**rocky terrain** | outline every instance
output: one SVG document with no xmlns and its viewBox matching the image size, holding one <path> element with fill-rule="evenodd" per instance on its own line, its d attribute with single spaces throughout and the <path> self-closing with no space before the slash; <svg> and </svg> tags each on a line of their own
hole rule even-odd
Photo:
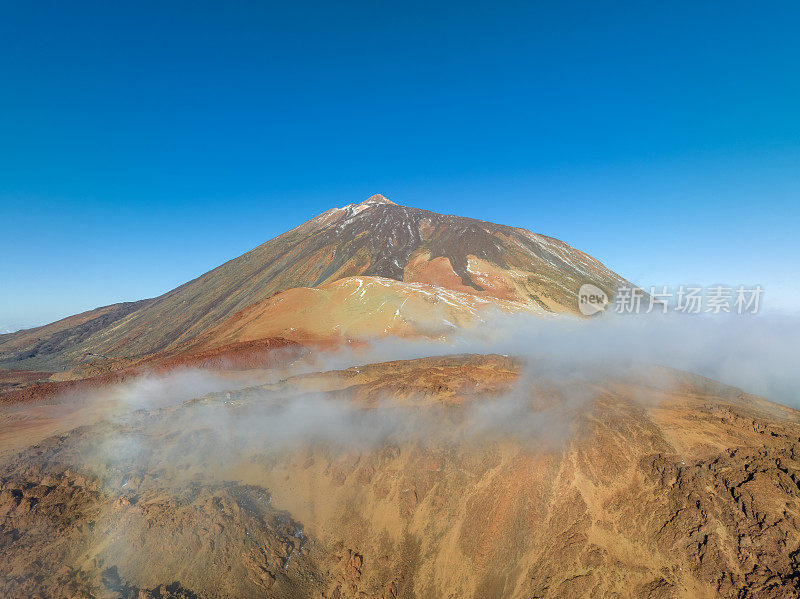
<svg viewBox="0 0 800 599">
<path fill-rule="evenodd" d="M 84 405 L 67 430 L 55 421 L 33 441 L 19 423 L 35 419 L 39 404 L 20 404 L 0 420 L 0 595 L 11 597 L 479 597 L 796 597 L 800 583 L 800 413 L 701 377 L 660 369 L 611 376 L 561 372 L 555 377 L 550 364 L 493 355 L 465 355 L 402 361 L 295 375 L 239 390 L 207 394 L 173 404 L 108 411 L 102 396 Z"/>
</svg>

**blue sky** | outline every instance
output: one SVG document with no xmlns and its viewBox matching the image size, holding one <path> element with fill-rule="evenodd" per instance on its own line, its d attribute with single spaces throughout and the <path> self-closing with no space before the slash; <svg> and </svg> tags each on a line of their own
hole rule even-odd
<svg viewBox="0 0 800 599">
<path fill-rule="evenodd" d="M 800 7 L 797 3 L 691 2 L 606 4 L 593 2 L 416 3 L 412 2 L 284 3 L 259 2 L 81 3 L 5 1 L 0 6 L 0 329 L 39 324 L 96 306 L 158 295 L 323 211 L 381 193 L 398 203 L 516 225 L 566 240 L 639 284 L 763 284 L 765 306 L 800 309 L 798 270 L 800 210 Z"/>
</svg>

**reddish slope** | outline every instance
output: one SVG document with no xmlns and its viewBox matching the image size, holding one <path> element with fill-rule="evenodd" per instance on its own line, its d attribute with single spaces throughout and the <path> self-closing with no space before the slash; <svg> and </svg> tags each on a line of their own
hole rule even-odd
<svg viewBox="0 0 800 599">
<path fill-rule="evenodd" d="M 211 370 L 245 370 L 283 367 L 306 355 L 308 350 L 295 342 L 280 338 L 265 338 L 257 340 L 230 344 L 206 350 L 181 352 L 171 355 L 156 354 L 134 362 L 111 363 L 104 369 L 104 363 L 92 365 L 92 370 L 83 370 L 73 374 L 73 379 L 37 382 L 0 393 L 0 403 L 8 404 L 49 399 L 63 394 L 86 391 L 118 383 L 147 373 L 162 374 L 179 368 L 195 368 Z"/>
</svg>

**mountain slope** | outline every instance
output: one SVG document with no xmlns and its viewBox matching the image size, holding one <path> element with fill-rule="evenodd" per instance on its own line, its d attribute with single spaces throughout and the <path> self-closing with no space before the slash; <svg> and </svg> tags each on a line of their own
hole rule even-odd
<svg viewBox="0 0 800 599">
<path fill-rule="evenodd" d="M 518 228 L 396 205 L 382 196 L 374 196 L 363 202 L 326 212 L 183 285 L 155 299 L 117 305 L 72 317 L 79 325 L 47 327 L 0 336 L 0 366 L 5 368 L 59 370 L 73 366 L 88 353 L 112 357 L 139 356 L 183 348 L 222 324 L 249 307 L 291 289 L 323 286 L 350 277 L 366 276 L 427 285 L 490 300 L 523 303 L 532 310 L 546 312 L 576 312 L 576 292 L 583 282 L 591 282 L 610 293 L 624 280 L 587 255 L 558 240 Z"/>
<path fill-rule="evenodd" d="M 337 338 L 345 343 L 367 340 L 386 335 L 405 336 L 417 335 L 440 336 L 469 325 L 481 317 L 483 312 L 492 308 L 508 313 L 544 311 L 525 302 L 480 296 L 429 284 L 401 282 L 381 277 L 347 277 L 318 287 L 289 289 L 243 310 L 199 338 L 198 343 L 204 347 L 214 347 L 222 343 L 242 342 L 274 337 L 291 338 L 298 341 L 314 343 Z"/>
<path fill-rule="evenodd" d="M 294 376 L 266 385 L 208 395 L 169 407 L 140 409 L 98 422 L 90 402 L 64 407 L 87 412 L 75 415 L 66 431 L 33 404 L 5 414 L 0 423 L 0 595 L 8 597 L 298 597 L 416 599 L 432 597 L 515 598 L 635 597 L 640 598 L 797 598 L 800 563 L 800 413 L 697 376 L 658 369 L 612 377 L 572 376 L 503 356 L 463 355 L 391 362 Z M 51 432 L 32 439 L 29 425 L 38 421 Z M 108 409 L 105 398 L 94 410 Z"/>
</svg>

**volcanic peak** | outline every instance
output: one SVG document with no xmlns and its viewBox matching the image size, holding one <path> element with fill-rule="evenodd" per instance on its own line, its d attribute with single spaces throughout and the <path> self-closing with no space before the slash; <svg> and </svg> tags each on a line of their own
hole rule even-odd
<svg viewBox="0 0 800 599">
<path fill-rule="evenodd" d="M 372 204 L 381 204 L 398 205 L 395 203 L 388 199 L 384 196 L 380 194 L 375 194 L 358 204 L 359 206 L 363 205 Z"/>
</svg>

